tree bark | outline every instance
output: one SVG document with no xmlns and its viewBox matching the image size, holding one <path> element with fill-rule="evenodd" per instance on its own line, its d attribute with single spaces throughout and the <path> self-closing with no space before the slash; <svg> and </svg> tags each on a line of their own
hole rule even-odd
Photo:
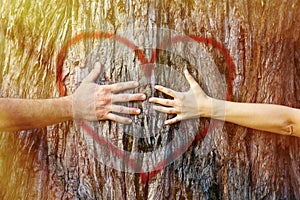
<svg viewBox="0 0 300 200">
<path fill-rule="evenodd" d="M 53 98 L 62 95 L 63 86 L 57 87 L 57 79 L 66 86 L 65 91 L 70 95 L 98 60 L 105 67 L 97 83 L 104 84 L 138 79 L 141 85 L 133 92 L 144 92 L 149 96 L 164 96 L 154 91 L 153 86 L 158 83 L 179 91 L 186 91 L 189 87 L 182 74 L 184 67 L 188 69 L 208 94 L 215 97 L 240 102 L 271 103 L 300 108 L 300 2 L 296 0 L 286 1 L 254 1 L 248 0 L 226 1 L 204 1 L 192 0 L 186 1 L 150 0 L 128 1 L 122 0 L 84 1 L 80 0 L 52 1 L 13 0 L 3 2 L 0 6 L 0 42 L 1 96 L 21 98 Z M 210 125 L 211 119 L 192 120 L 171 126 L 163 126 L 163 120 L 169 116 L 153 112 L 149 103 L 144 102 L 126 104 L 142 108 L 142 114 L 131 118 L 135 121 L 131 127 L 107 121 L 91 123 L 68 122 L 34 130 L 0 134 L 0 199 L 298 199 L 300 195 L 299 139 L 254 130 L 227 123 L 221 126 L 211 127 L 207 133 L 203 130 Z M 152 60 L 153 54 L 160 43 L 181 35 L 205 39 L 205 43 L 186 41 L 162 48 Z M 104 34 L 96 36 L 99 32 L 113 34 L 129 40 L 135 45 L 132 50 L 118 38 L 111 37 L 104 39 Z M 169 164 L 161 165 L 147 156 L 161 148 L 165 150 L 153 156 Z M 181 139 L 180 144 L 189 144 L 187 149 L 172 143 L 175 137 Z M 178 150 L 183 153 L 179 158 L 169 153 Z M 121 153 L 110 148 L 110 144 L 121 149 Z M 231 66 L 227 60 L 231 57 L 234 62 Z M 102 138 L 107 139 L 110 143 L 104 144 Z M 233 65 L 233 75 L 229 72 Z M 133 152 L 140 153 L 132 157 Z M 61 63 L 62 71 L 58 70 Z M 189 142 L 190 137 L 195 138 Z M 203 134 L 195 136 L 199 132 Z"/>
</svg>

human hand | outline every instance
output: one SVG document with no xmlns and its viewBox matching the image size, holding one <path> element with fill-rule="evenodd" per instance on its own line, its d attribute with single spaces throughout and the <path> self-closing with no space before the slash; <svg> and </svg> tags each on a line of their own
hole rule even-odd
<svg viewBox="0 0 300 200">
<path fill-rule="evenodd" d="M 211 104 L 211 98 L 205 94 L 199 85 L 195 80 L 189 73 L 186 69 L 184 73 L 187 80 L 190 85 L 190 90 L 186 92 L 178 92 L 168 88 L 159 85 L 155 86 L 156 89 L 174 98 L 173 100 L 153 97 L 149 99 L 150 102 L 162 105 L 163 106 L 153 106 L 153 109 L 162 112 L 169 114 L 177 114 L 177 116 L 171 119 L 165 121 L 165 124 L 172 124 L 183 120 L 195 118 L 206 115 L 209 110 L 208 108 Z"/>
<path fill-rule="evenodd" d="M 138 81 L 133 81 L 113 84 L 111 85 L 99 85 L 95 83 L 101 71 L 100 63 L 96 63 L 94 68 L 87 77 L 83 80 L 81 84 L 72 96 L 73 102 L 73 117 L 76 119 L 84 119 L 89 121 L 104 120 L 110 120 L 126 124 L 131 124 L 131 119 L 114 114 L 111 112 L 126 114 L 139 114 L 140 110 L 136 108 L 130 108 L 123 106 L 113 104 L 119 102 L 125 102 L 134 101 L 145 100 L 146 96 L 143 94 L 115 94 L 124 90 L 133 89 L 138 86 Z"/>
</svg>

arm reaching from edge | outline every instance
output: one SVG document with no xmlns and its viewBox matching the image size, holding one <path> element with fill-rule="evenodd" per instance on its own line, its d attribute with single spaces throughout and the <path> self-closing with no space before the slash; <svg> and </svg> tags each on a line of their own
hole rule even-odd
<svg viewBox="0 0 300 200">
<path fill-rule="evenodd" d="M 62 122 L 74 119 L 82 119 L 91 121 L 102 120 L 112 120 L 117 122 L 129 124 L 132 120 L 112 113 L 139 114 L 140 110 L 136 108 L 130 108 L 112 104 L 115 102 L 124 102 L 144 100 L 147 97 L 143 94 L 115 94 L 115 93 L 129 89 L 137 88 L 138 82 L 134 81 L 121 83 L 117 83 L 112 85 L 97 85 L 95 82 L 101 71 L 100 63 L 96 63 L 95 67 L 89 75 L 84 79 L 82 83 L 73 95 L 58 98 L 48 99 L 24 99 L 0 98 L 0 131 L 13 131 L 22 130 L 45 127 L 45 126 Z"/>
<path fill-rule="evenodd" d="M 35 99 L 37 100 L 4 98 L 0 99 L 0 131 L 13 131 L 31 129 L 36 128 L 40 128 L 45 126 L 62 122 L 70 120 L 73 118 L 72 111 L 72 97 L 70 96 L 53 99 Z"/>
<path fill-rule="evenodd" d="M 300 137 L 300 110 L 284 106 L 271 104 L 243 103 L 239 103 L 214 99 L 206 95 L 198 84 L 186 70 L 184 73 L 190 85 L 190 90 L 187 92 L 177 92 L 162 86 L 155 86 L 156 89 L 174 98 L 173 100 L 169 100 L 160 98 L 151 98 L 149 102 L 160 104 L 160 106 L 154 106 L 154 109 L 158 111 L 170 114 L 178 114 L 175 118 L 170 119 L 165 122 L 167 124 L 171 124 L 182 120 L 201 117 L 211 117 L 211 118 L 223 120 L 243 126 L 259 130 L 271 132 L 284 135 L 291 135 Z"/>
</svg>

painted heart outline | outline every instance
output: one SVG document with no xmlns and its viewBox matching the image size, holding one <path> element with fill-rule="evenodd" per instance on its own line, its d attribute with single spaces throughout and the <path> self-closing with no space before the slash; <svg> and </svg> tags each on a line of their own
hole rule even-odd
<svg viewBox="0 0 300 200">
<path fill-rule="evenodd" d="M 234 66 L 233 61 L 228 51 L 224 48 L 222 44 L 213 39 L 199 36 L 187 36 L 178 34 L 174 34 L 164 41 L 159 44 L 157 48 L 153 48 L 151 58 L 148 60 L 145 56 L 143 49 L 139 46 L 135 45 L 130 39 L 115 34 L 102 32 L 92 32 L 88 33 L 83 33 L 71 38 L 61 50 L 58 55 L 57 60 L 57 80 L 60 93 L 63 97 L 66 93 L 64 84 L 63 71 L 63 65 L 67 55 L 68 49 L 73 45 L 83 40 L 90 39 L 97 39 L 112 40 L 116 41 L 130 49 L 140 61 L 142 69 L 147 77 L 151 75 L 156 58 L 162 50 L 173 51 L 169 47 L 176 44 L 185 43 L 200 44 L 209 45 L 217 49 L 222 56 L 224 57 L 229 74 L 226 95 L 226 99 L 230 100 L 232 95 L 233 81 L 233 72 Z M 123 164 L 126 163 L 126 166 L 133 170 L 130 172 L 140 173 L 142 182 L 145 183 L 151 179 L 169 163 L 171 163 L 182 155 L 194 140 L 198 140 L 207 134 L 209 130 L 213 130 L 216 126 L 220 126 L 223 122 L 211 120 L 210 126 L 201 131 L 197 131 L 190 138 L 187 134 L 187 140 L 178 147 L 169 155 L 155 164 L 151 169 L 145 170 L 142 168 L 138 167 L 139 165 L 135 158 L 140 156 L 131 156 L 114 145 L 104 137 L 97 133 L 87 122 L 81 121 L 76 121 L 90 137 L 99 144 L 106 153 L 113 154 L 114 158 L 111 160 L 117 159 L 121 160 Z M 184 52 L 181 56 L 186 58 Z M 128 37 L 128 33 L 122 33 Z M 181 52 L 174 52 L 177 54 Z M 122 166 L 124 170 L 124 165 Z"/>
</svg>

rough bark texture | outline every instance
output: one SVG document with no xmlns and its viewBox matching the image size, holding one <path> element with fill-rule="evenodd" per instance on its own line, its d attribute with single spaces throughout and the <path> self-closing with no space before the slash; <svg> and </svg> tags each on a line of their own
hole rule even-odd
<svg viewBox="0 0 300 200">
<path fill-rule="evenodd" d="M 158 33 L 145 35 L 146 31 L 155 28 L 165 28 L 189 35 L 213 38 L 221 43 L 229 50 L 234 62 L 234 78 L 233 101 L 273 103 L 300 108 L 300 4 L 299 0 L 283 1 L 276 0 L 264 1 L 241 0 L 231 1 L 216 1 L 188 0 L 184 1 L 152 0 L 129 1 L 121 0 L 85 1 L 78 0 L 52 1 L 15 0 L 2 2 L 0 9 L 0 45 L 1 97 L 40 98 L 59 97 L 59 91 L 56 84 L 56 61 L 59 51 L 70 38 L 83 32 L 101 31 L 119 34 L 131 38 L 138 48 L 168 39 L 166 35 Z M 203 139 L 194 141 L 181 157 L 165 167 L 144 184 L 139 173 L 123 172 L 109 167 L 101 162 L 97 156 L 101 150 L 98 143 L 90 140 L 85 131 L 72 121 L 35 130 L 12 133 L 0 133 L 0 199 L 298 199 L 300 195 L 300 139 L 256 131 L 230 124 L 212 130 Z M 153 92 L 153 85 L 157 82 L 182 91 L 189 89 L 181 74 L 183 66 L 187 67 L 210 95 L 220 98 L 224 98 L 219 82 L 215 81 L 209 66 L 215 66 L 227 80 L 228 76 L 223 57 L 219 51 L 209 45 L 201 45 L 201 52 L 186 46 L 175 46 L 176 53 L 163 52 L 156 59 L 156 64 L 165 64 L 155 72 L 157 76 L 147 79 L 143 73 L 141 63 L 136 54 L 113 41 L 87 38 L 69 48 L 64 64 L 64 81 L 70 94 L 90 69 L 84 65 L 100 60 L 105 67 L 105 74 L 99 82 L 115 82 L 139 79 L 142 84 L 136 91 L 145 92 L 148 96 L 161 95 Z M 147 102 L 132 104 L 141 107 L 144 113 L 134 118 L 136 126 L 126 127 L 110 122 L 92 123 L 88 124 L 111 140 L 113 144 L 127 151 L 150 152 L 168 143 L 175 136 L 178 125 L 167 127 L 162 126 L 164 115 L 150 112 L 151 108 Z M 183 132 L 197 127 L 198 121 L 184 122 L 181 128 Z M 153 136 L 145 139 L 136 138 L 130 132 Z M 178 55 L 181 50 L 193 58 L 184 59 Z M 200 131 L 208 124 L 209 120 L 202 120 L 199 127 Z M 146 58 L 151 58 L 152 48 L 144 51 Z M 137 127 L 142 127 L 144 131 L 137 131 Z M 201 62 L 201 69 L 196 63 Z"/>
</svg>

